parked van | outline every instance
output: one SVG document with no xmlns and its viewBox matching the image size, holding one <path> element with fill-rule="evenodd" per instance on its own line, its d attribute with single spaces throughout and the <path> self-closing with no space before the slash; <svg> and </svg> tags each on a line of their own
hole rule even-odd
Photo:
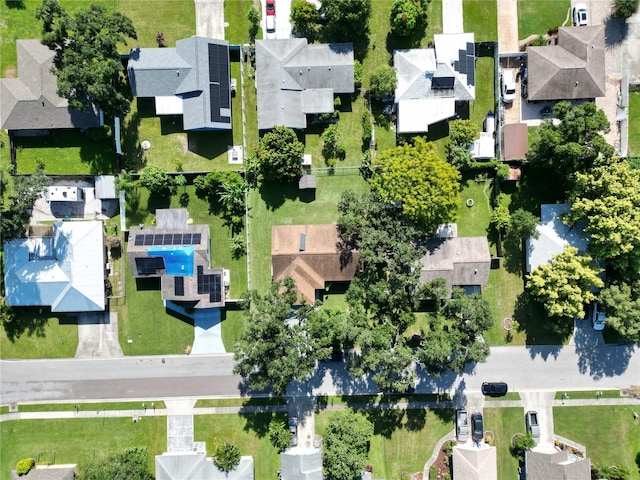
<svg viewBox="0 0 640 480">
<path fill-rule="evenodd" d="M 504 103 L 511 103 L 515 100 L 516 92 L 515 69 L 506 69 L 502 71 L 502 95 Z"/>
</svg>

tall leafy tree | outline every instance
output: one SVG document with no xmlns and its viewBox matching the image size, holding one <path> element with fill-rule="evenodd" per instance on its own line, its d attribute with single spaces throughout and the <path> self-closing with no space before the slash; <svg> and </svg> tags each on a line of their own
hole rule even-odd
<svg viewBox="0 0 640 480">
<path fill-rule="evenodd" d="M 303 171 L 301 163 L 301 159 L 304 153 L 304 145 L 298 139 L 295 133 L 292 129 L 282 126 L 276 126 L 272 131 L 265 134 L 260 140 L 259 145 L 256 151 L 256 156 L 260 173 L 265 180 L 284 181 L 295 181 Z"/>
<path fill-rule="evenodd" d="M 368 24 L 371 11 L 371 0 L 321 0 L 320 16 L 326 21 L 326 25 L 324 34 L 326 41 L 337 42 L 353 42 L 357 45 L 364 38 L 368 37 L 369 28 Z M 353 32 L 358 32 L 357 38 L 354 39 Z"/>
<path fill-rule="evenodd" d="M 597 162 L 595 167 L 585 173 L 577 173 L 575 185 L 571 195 L 572 206 L 568 218 L 571 223 L 582 222 L 586 224 L 585 232 L 592 236 L 588 248 L 595 258 L 606 261 L 607 265 L 620 271 L 637 272 L 640 267 L 640 171 L 631 169 L 626 161 L 615 158 L 608 162 Z"/>
<path fill-rule="evenodd" d="M 637 11 L 640 4 L 640 0 L 614 0 L 613 4 L 614 12 L 614 16 L 625 19 L 630 17 Z"/>
<path fill-rule="evenodd" d="M 428 233 L 433 233 L 439 224 L 455 221 L 460 200 L 459 189 L 460 173 L 439 156 L 433 144 L 419 137 L 413 146 L 405 145 L 381 152 L 376 160 L 380 167 L 370 181 L 373 189 L 380 194 L 383 199 L 390 202 L 397 202 L 406 216 L 415 222 Z"/>
<path fill-rule="evenodd" d="M 107 12 L 102 5 L 94 5 L 79 11 L 72 17 L 60 5 L 58 0 L 44 0 L 36 11 L 36 18 L 43 22 L 43 32 L 42 43 L 55 52 L 53 72 L 57 77 L 57 90 L 59 95 L 69 100 L 70 106 L 79 111 L 87 111 L 92 103 L 109 117 L 124 116 L 130 111 L 130 104 L 124 92 L 125 75 L 123 66 L 117 49 L 118 43 L 127 45 L 127 38 L 138 39 L 132 20 L 118 12 Z"/>
<path fill-rule="evenodd" d="M 507 230 L 508 235 L 518 240 L 523 241 L 531 237 L 538 238 L 539 234 L 537 230 L 538 218 L 529 212 L 523 209 L 517 209 L 510 215 Z"/>
<path fill-rule="evenodd" d="M 384 64 L 376 67 L 371 74 L 369 80 L 369 93 L 375 98 L 381 98 L 390 96 L 394 94 L 397 85 L 396 70 L 395 68 Z"/>
<path fill-rule="evenodd" d="M 174 184 L 172 179 L 168 174 L 164 168 L 154 165 L 147 165 L 142 171 L 139 180 L 140 185 L 148 189 L 151 194 L 161 195 L 168 194 Z"/>
<path fill-rule="evenodd" d="M 83 468 L 77 480 L 154 480 L 154 476 L 148 469 L 148 454 L 146 448 L 130 448 L 121 453 L 110 456 L 104 460 L 91 463 Z"/>
<path fill-rule="evenodd" d="M 262 295 L 254 291 L 249 292 L 246 313 L 247 320 L 244 332 L 235 347 L 235 360 L 234 373 L 241 375 L 248 383 L 251 388 L 261 390 L 271 387 L 274 394 L 281 395 L 285 393 L 288 384 L 293 380 L 302 380 L 314 370 L 317 360 L 328 358 L 332 351 L 335 332 L 341 319 L 306 305 L 294 311 L 293 306 L 297 298 L 295 283 L 290 277 L 280 282 L 273 282 L 268 292 Z M 287 319 L 296 319 L 288 323 Z"/>
<path fill-rule="evenodd" d="M 620 282 L 616 282 L 601 290 L 599 294 L 599 300 L 606 310 L 606 324 L 618 332 L 621 336 L 634 343 L 640 342 L 640 279 L 633 279 L 628 283 Z"/>
<path fill-rule="evenodd" d="M 27 176 L 17 176 L 13 177 L 13 187 L 11 196 L 7 202 L 0 204 L 0 238 L 2 242 L 13 240 L 25 236 L 29 223 L 33 206 L 38 197 L 50 183 L 49 178 L 45 176 L 43 169 L 39 166 L 34 174 Z"/>
<path fill-rule="evenodd" d="M 527 158 L 532 162 L 553 167 L 561 175 L 568 180 L 569 186 L 575 172 L 584 172 L 589 170 L 598 158 L 610 158 L 614 152 L 613 147 L 607 143 L 603 135 L 610 131 L 610 124 L 603 110 L 599 109 L 594 103 L 587 102 L 578 106 L 572 106 L 568 101 L 559 102 L 554 106 L 553 114 L 561 122 L 557 125 L 548 120 L 540 126 L 538 139 L 534 142 L 527 154 Z"/>
<path fill-rule="evenodd" d="M 584 305 L 595 299 L 592 289 L 595 287 L 599 288 L 603 286 L 603 282 L 598 276 L 601 270 L 594 266 L 590 255 L 580 255 L 575 247 L 568 246 L 559 254 L 555 255 L 550 263 L 540 265 L 528 275 L 527 287 L 530 292 L 544 307 L 550 317 L 563 318 L 584 318 Z"/>
<path fill-rule="evenodd" d="M 390 15 L 391 31 L 396 35 L 402 37 L 406 37 L 413 34 L 420 22 L 420 12 L 417 3 L 413 0 L 395 0 L 392 6 Z"/>
<path fill-rule="evenodd" d="M 366 464 L 369 447 L 370 439 L 374 432 L 373 425 L 362 414 L 353 412 L 350 408 L 340 411 L 332 412 L 329 417 L 323 440 L 323 462 L 325 478 L 329 480 L 359 480 Z"/>
<path fill-rule="evenodd" d="M 307 39 L 309 43 L 313 43 L 318 38 L 320 26 L 320 16 L 316 6 L 312 3 L 305 0 L 294 0 L 291 5 L 291 11 L 290 18 L 292 26 L 292 33 L 297 37 Z"/>
</svg>

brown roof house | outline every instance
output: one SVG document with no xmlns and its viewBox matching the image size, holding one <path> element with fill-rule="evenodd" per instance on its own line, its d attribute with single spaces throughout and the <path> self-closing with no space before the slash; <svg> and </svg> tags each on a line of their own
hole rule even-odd
<svg viewBox="0 0 640 480">
<path fill-rule="evenodd" d="M 420 260 L 422 267 L 420 278 L 421 283 L 426 283 L 438 278 L 444 278 L 449 289 L 455 286 L 459 286 L 472 293 L 479 292 L 482 285 L 488 284 L 491 260 L 488 242 L 486 237 L 457 237 L 457 224 L 447 224 L 439 227 L 435 237 L 425 241 L 427 252 Z"/>
<path fill-rule="evenodd" d="M 589 458 L 576 456 L 567 450 L 543 451 L 537 451 L 534 449 L 525 451 L 525 468 L 527 480 L 587 480 L 591 479 L 591 463 Z"/>
<path fill-rule="evenodd" d="M 208 225 L 188 225 L 187 209 L 157 209 L 156 214 L 156 226 L 134 226 L 130 229 L 127 253 L 133 278 L 161 278 L 162 298 L 179 304 L 187 308 L 200 308 L 221 307 L 225 305 L 226 293 L 228 289 L 227 272 L 221 268 L 210 268 L 210 235 Z"/>
<path fill-rule="evenodd" d="M 325 282 L 351 281 L 356 273 L 358 262 L 358 253 L 354 250 L 344 250 L 340 247 L 341 241 L 336 224 L 327 224 L 323 225 L 280 225 L 272 227 L 272 279 L 278 281 L 290 276 L 295 280 L 300 299 L 312 304 L 317 298 L 316 291 L 325 289 Z"/>
<path fill-rule="evenodd" d="M 37 40 L 16 40 L 18 72 L 19 78 L 4 78 L 0 80 L 0 128 L 10 131 L 86 128 L 103 126 L 104 120 L 102 112 L 93 106 L 86 113 L 70 108 L 68 100 L 57 95 L 57 79 L 52 72 L 54 52 Z"/>
<path fill-rule="evenodd" d="M 528 47 L 526 51 L 528 55 L 528 97 L 529 101 L 550 100 L 591 99 L 605 96 L 605 42 L 604 25 L 560 28 L 558 32 L 557 45 L 537 47 Z"/>
</svg>

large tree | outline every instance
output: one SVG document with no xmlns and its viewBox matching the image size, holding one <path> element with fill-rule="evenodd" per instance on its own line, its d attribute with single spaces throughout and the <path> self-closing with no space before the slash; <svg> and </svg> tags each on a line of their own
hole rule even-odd
<svg viewBox="0 0 640 480">
<path fill-rule="evenodd" d="M 375 98 L 381 98 L 391 96 L 393 95 L 397 84 L 396 72 L 395 68 L 385 64 L 380 65 L 371 73 L 369 81 L 369 94 Z"/>
<path fill-rule="evenodd" d="M 333 42 L 353 42 L 357 44 L 361 41 L 363 37 L 368 37 L 369 28 L 368 23 L 371 10 L 371 0 L 321 0 L 320 14 L 326 23 L 325 32 L 325 40 Z M 357 36 L 352 34 L 357 31 Z"/>
<path fill-rule="evenodd" d="M 403 213 L 427 232 L 433 233 L 439 224 L 455 221 L 460 200 L 459 187 L 460 173 L 439 156 L 434 145 L 421 138 L 417 138 L 414 146 L 404 145 L 383 152 L 375 159 L 380 167 L 370 181 L 373 189 L 379 193 L 384 200 L 401 205 Z"/>
<path fill-rule="evenodd" d="M 615 158 L 610 161 L 599 161 L 594 168 L 583 174 L 577 174 L 575 185 L 571 195 L 572 206 L 568 218 L 571 223 L 582 222 L 586 224 L 585 230 L 590 236 L 589 249 L 595 258 L 605 261 L 608 266 L 620 271 L 636 274 L 640 266 L 640 171 L 631 169 L 626 161 Z"/>
<path fill-rule="evenodd" d="M 356 413 L 348 408 L 344 410 L 333 412 L 329 415 L 328 424 L 323 437 L 323 459 L 324 473 L 327 480 L 359 480 L 366 465 L 370 439 L 374 432 L 373 425 L 360 413 Z"/>
<path fill-rule="evenodd" d="M 470 120 L 454 120 L 449 123 L 449 142 L 445 147 L 448 161 L 454 166 L 459 169 L 464 169 L 470 167 L 475 161 L 469 147 L 473 144 L 474 140 L 478 137 L 479 127 Z"/>
<path fill-rule="evenodd" d="M 303 171 L 301 160 L 304 154 L 304 144 L 299 141 L 295 133 L 292 129 L 282 126 L 276 126 L 272 131 L 267 133 L 260 139 L 258 147 L 256 151 L 256 157 L 259 167 L 260 173 L 265 180 L 292 181 L 296 181 L 298 177 Z"/>
<path fill-rule="evenodd" d="M 292 33 L 297 37 L 307 39 L 309 43 L 313 43 L 318 38 L 320 25 L 320 16 L 316 6 L 312 3 L 305 0 L 294 0 L 291 5 L 291 11 L 290 18 L 292 26 Z"/>
<path fill-rule="evenodd" d="M 527 287 L 530 292 L 544 307 L 550 317 L 561 318 L 584 318 L 584 305 L 596 299 L 592 290 L 603 286 L 603 282 L 597 275 L 602 271 L 593 265 L 592 258 L 588 255 L 579 255 L 576 247 L 567 246 L 560 254 L 555 255 L 550 263 L 540 265 L 528 275 Z"/>
<path fill-rule="evenodd" d="M 559 175 L 566 179 L 566 183 L 570 186 L 574 172 L 584 172 L 590 169 L 598 158 L 610 158 L 615 150 L 607 142 L 602 134 L 610 131 L 610 124 L 603 110 L 597 108 L 595 103 L 587 102 L 578 106 L 572 106 L 567 100 L 555 104 L 553 111 L 554 116 L 561 121 L 557 125 L 549 120 L 545 121 L 540 127 L 538 137 L 529 150 L 527 157 L 531 162 L 553 167 Z"/>
<path fill-rule="evenodd" d="M 102 5 L 94 5 L 79 11 L 72 17 L 60 5 L 58 0 L 44 0 L 36 11 L 36 17 L 43 22 L 43 30 L 42 43 L 55 52 L 53 72 L 57 77 L 57 91 L 59 95 L 69 100 L 70 106 L 79 111 L 87 111 L 92 104 L 101 109 L 107 117 L 125 116 L 130 111 L 130 103 L 124 91 L 126 82 L 123 67 L 118 50 L 118 44 L 127 44 L 127 38 L 138 39 L 132 20 L 118 12 L 108 12 Z"/>
<path fill-rule="evenodd" d="M 288 278 L 280 282 L 273 282 L 268 292 L 262 295 L 254 291 L 249 292 L 246 313 L 247 319 L 244 332 L 235 347 L 235 360 L 234 373 L 241 375 L 248 383 L 251 388 L 261 390 L 271 387 L 274 394 L 281 395 L 285 393 L 288 384 L 293 380 L 302 380 L 314 370 L 317 360 L 328 358 L 331 354 L 336 333 L 341 327 L 342 317 L 332 311 L 326 312 L 308 305 L 295 310 L 293 308 L 297 295 L 294 279 Z"/>
<path fill-rule="evenodd" d="M 640 279 L 635 278 L 628 283 L 616 282 L 601 290 L 598 298 L 606 311 L 606 320 L 607 326 L 612 328 L 617 331 L 620 335 L 631 342 L 635 343 L 640 342 Z"/>
<path fill-rule="evenodd" d="M 400 37 L 406 37 L 412 35 L 420 23 L 421 21 L 421 13 L 419 10 L 417 2 L 413 0 L 395 0 L 392 6 L 390 14 L 391 31 L 396 35 Z"/>
<path fill-rule="evenodd" d="M 169 176 L 165 169 L 159 166 L 153 165 L 147 165 L 142 171 L 139 179 L 140 185 L 148 189 L 151 194 L 156 195 L 165 195 L 169 193 L 173 185 L 173 180 L 171 176 Z"/>
<path fill-rule="evenodd" d="M 50 183 L 49 178 L 45 176 L 43 169 L 39 166 L 32 175 L 24 176 L 17 176 L 13 177 L 13 188 L 9 200 L 0 204 L 0 238 L 2 242 L 8 241 L 25 236 L 29 223 L 33 206 L 38 197 Z"/>
<path fill-rule="evenodd" d="M 87 465 L 82 468 L 77 480 L 154 480 L 154 476 L 148 469 L 148 454 L 146 449 L 142 448 L 130 448 L 121 453 L 110 456 L 103 460 L 94 462 Z"/>
</svg>

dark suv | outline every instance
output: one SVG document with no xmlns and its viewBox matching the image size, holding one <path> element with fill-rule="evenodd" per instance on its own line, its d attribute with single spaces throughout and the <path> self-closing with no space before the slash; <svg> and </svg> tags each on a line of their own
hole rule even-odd
<svg viewBox="0 0 640 480">
<path fill-rule="evenodd" d="M 481 388 L 483 395 L 487 396 L 496 397 L 504 396 L 508 391 L 508 387 L 506 383 L 502 382 L 484 382 Z"/>
<path fill-rule="evenodd" d="M 483 420 L 482 414 L 478 412 L 474 412 L 471 417 L 472 433 L 472 438 L 473 442 L 478 443 L 482 441 L 484 437 Z"/>
</svg>

